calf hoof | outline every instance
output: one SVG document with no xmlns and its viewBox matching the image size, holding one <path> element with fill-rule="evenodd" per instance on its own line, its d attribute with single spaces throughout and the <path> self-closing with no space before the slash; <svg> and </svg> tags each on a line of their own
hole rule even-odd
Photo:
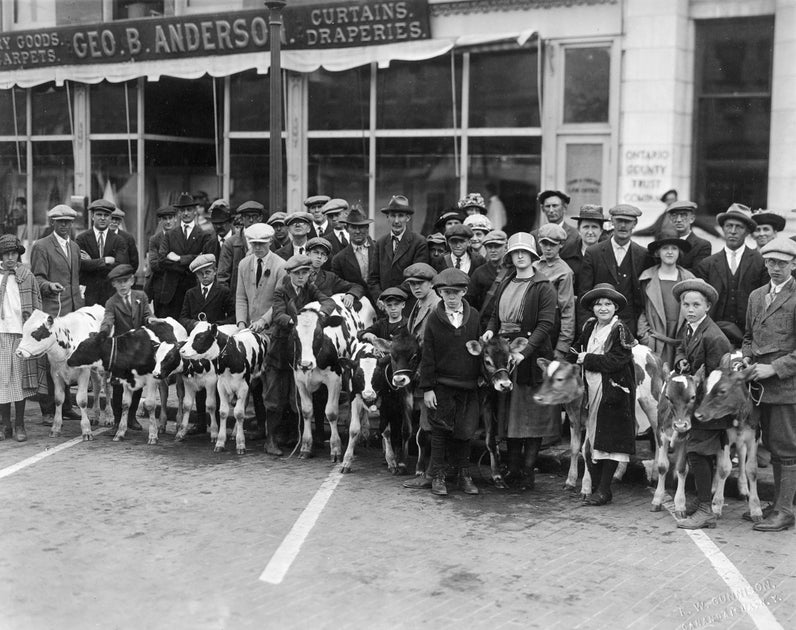
<svg viewBox="0 0 796 630">
<path fill-rule="evenodd" d="M 59 431 L 52 431 L 51 429 L 49 436 L 49 437 L 54 438 L 60 437 L 61 436 L 61 432 Z"/>
<path fill-rule="evenodd" d="M 157 445 L 158 443 L 158 438 L 156 437 L 149 437 L 147 443 L 149 445 Z"/>
<path fill-rule="evenodd" d="M 505 482 L 502 477 L 494 477 L 493 481 L 495 488 L 500 489 L 508 489 L 508 485 Z"/>
<path fill-rule="evenodd" d="M 176 434 L 175 435 L 174 441 L 177 442 L 181 442 L 185 440 L 185 432 L 181 430 Z"/>
<path fill-rule="evenodd" d="M 660 504 L 652 504 L 650 510 L 652 512 L 660 512 L 662 509 L 662 505 Z"/>
<path fill-rule="evenodd" d="M 574 493 L 577 489 L 578 488 L 574 485 L 570 485 L 569 483 L 565 483 L 563 487 L 565 491 Z"/>
<path fill-rule="evenodd" d="M 245 455 L 246 453 L 246 449 L 244 448 L 237 448 L 236 451 L 238 455 Z"/>
<path fill-rule="evenodd" d="M 113 441 L 116 442 L 122 441 L 125 439 L 124 436 L 116 435 L 113 437 Z"/>
<path fill-rule="evenodd" d="M 407 476 L 408 474 L 408 470 L 406 464 L 402 463 L 399 463 L 396 470 L 392 473 L 395 475 L 400 476 Z"/>
<path fill-rule="evenodd" d="M 350 466 L 345 466 L 345 465 L 341 467 L 340 472 L 342 474 L 349 474 L 353 471 L 352 470 Z"/>
<path fill-rule="evenodd" d="M 82 437 L 83 441 L 92 441 L 95 439 L 94 438 L 93 434 L 84 434 Z"/>
<path fill-rule="evenodd" d="M 218 445 L 214 447 L 213 452 L 216 453 L 221 453 L 225 451 L 225 447 L 223 446 L 218 446 Z"/>
<path fill-rule="evenodd" d="M 678 519 L 683 519 L 687 518 L 687 514 L 685 510 L 676 510 L 675 513 L 675 517 Z"/>
</svg>

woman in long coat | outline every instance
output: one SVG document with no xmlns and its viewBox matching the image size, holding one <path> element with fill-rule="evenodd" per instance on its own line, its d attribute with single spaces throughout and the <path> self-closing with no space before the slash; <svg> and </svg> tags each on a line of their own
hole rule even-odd
<svg viewBox="0 0 796 630">
<path fill-rule="evenodd" d="M 627 305 L 627 299 L 609 283 L 600 283 L 581 297 L 581 305 L 595 315 L 587 321 L 570 357 L 571 361 L 583 366 L 586 391 L 585 396 L 588 412 L 584 455 L 593 481 L 600 485 L 583 503 L 589 505 L 604 505 L 612 501 L 611 480 L 620 462 L 628 462 L 635 449 L 635 380 L 632 347 L 636 342 L 629 330 L 615 314 Z"/>
<path fill-rule="evenodd" d="M 534 465 L 544 438 L 554 438 L 560 436 L 560 427 L 550 410 L 535 403 L 532 397 L 542 382 L 542 372 L 536 362 L 539 357 L 551 359 L 553 355 L 551 336 L 556 320 L 557 294 L 549 280 L 534 271 L 532 263 L 539 258 L 533 245 L 534 239 L 529 233 L 519 232 L 509 239 L 504 262 L 513 266 L 497 290 L 494 311 L 482 339 L 486 342 L 496 334 L 506 338 L 512 346 L 513 390 L 508 394 L 499 394 L 498 416 L 501 436 L 506 435 L 509 468 L 506 480 L 516 486 L 530 488 L 534 487 Z"/>
<path fill-rule="evenodd" d="M 10 421 L 11 403 L 14 403 L 15 417 L 14 430 L 17 441 L 22 442 L 27 440 L 24 422 L 25 400 L 37 394 L 42 384 L 46 392 L 45 376 L 36 358 L 20 359 L 15 353 L 21 339 L 23 323 L 35 309 L 40 309 L 42 304 L 38 284 L 31 270 L 18 260 L 25 250 L 16 236 L 8 234 L 0 236 L 0 255 L 2 262 L 0 269 L 0 341 L 0 441 L 12 436 Z"/>
<path fill-rule="evenodd" d="M 694 278 L 692 273 L 677 264 L 682 255 L 691 249 L 690 243 L 677 237 L 675 233 L 665 233 L 647 246 L 651 255 L 659 259 L 659 264 L 643 271 L 638 279 L 645 293 L 645 311 L 639 316 L 637 332 L 639 341 L 653 350 L 669 368 L 673 368 L 675 355 L 679 340 L 679 333 L 685 322 L 679 303 L 673 296 L 673 286 L 681 281 Z"/>
</svg>

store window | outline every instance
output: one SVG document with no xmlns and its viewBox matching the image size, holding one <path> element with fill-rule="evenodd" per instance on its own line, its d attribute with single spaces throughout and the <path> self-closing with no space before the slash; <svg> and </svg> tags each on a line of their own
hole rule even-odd
<svg viewBox="0 0 796 630">
<path fill-rule="evenodd" d="M 24 238 L 27 217 L 26 178 L 25 173 L 27 142 L 0 142 L 0 222 L 4 233 L 18 234 L 19 238 Z"/>
<path fill-rule="evenodd" d="M 26 135 L 26 91 L 18 88 L 12 88 L 14 89 L 0 90 L 0 112 L 4 112 L 0 119 L 0 136 Z"/>
<path fill-rule="evenodd" d="M 315 71 L 308 76 L 309 92 L 308 91 L 309 130 L 365 130 L 369 129 L 370 68 L 366 66 L 347 71 L 337 72 Z"/>
<path fill-rule="evenodd" d="M 166 9 L 167 5 L 173 7 L 174 1 L 154 0 L 112 0 L 113 6 L 113 18 L 117 20 L 132 19 L 137 19 L 151 17 L 161 17 L 167 14 Z M 173 9 L 170 13 L 173 13 Z"/>
<path fill-rule="evenodd" d="M 137 155 L 136 142 L 129 143 L 124 140 L 112 140 L 108 141 L 93 141 L 91 147 L 91 199 L 103 198 L 111 201 L 126 213 L 122 228 L 135 235 L 138 218 L 137 184 L 138 178 L 136 171 Z"/>
<path fill-rule="evenodd" d="M 368 201 L 368 138 L 359 139 L 310 139 L 309 144 L 309 152 L 308 189 L 320 191 L 334 198 L 342 198 L 353 204 L 366 208 Z"/>
<path fill-rule="evenodd" d="M 34 135 L 68 135 L 72 133 L 70 122 L 70 108 L 69 99 L 72 93 L 67 93 L 65 86 L 56 87 L 54 83 L 49 83 L 31 88 L 32 110 L 32 131 Z"/>
<path fill-rule="evenodd" d="M 30 235 L 31 239 L 38 239 L 48 223 L 46 215 L 49 209 L 56 205 L 69 202 L 74 190 L 74 167 L 73 146 L 71 141 L 38 141 L 33 143 L 33 162 L 32 166 L 33 180 L 33 199 L 27 201 L 32 204 L 34 225 L 34 234 Z"/>
<path fill-rule="evenodd" d="M 220 120 L 220 108 L 214 106 L 214 98 L 213 81 L 216 81 L 215 97 L 218 99 L 224 87 L 220 80 L 207 77 L 190 80 L 163 77 L 159 82 L 146 84 L 145 113 L 145 133 L 168 135 L 185 138 L 190 137 L 214 138 L 214 126 L 217 114 Z"/>
<path fill-rule="evenodd" d="M 470 62 L 469 127 L 538 127 L 540 123 L 538 91 L 538 56 L 536 48 L 471 54 Z M 509 91 L 505 86 L 512 86 Z"/>
<path fill-rule="evenodd" d="M 137 99 L 138 93 L 136 80 L 123 83 L 111 83 L 105 81 L 101 83 L 90 86 L 91 133 L 127 133 L 128 128 L 131 134 L 137 132 Z"/>
<path fill-rule="evenodd" d="M 696 31 L 696 55 L 695 92 L 696 98 L 695 177 L 696 199 L 701 211 L 714 215 L 725 210 L 732 202 L 740 202 L 753 207 L 766 207 L 771 108 L 771 79 L 773 54 L 774 18 L 739 19 L 698 21 Z"/>
<path fill-rule="evenodd" d="M 232 131 L 268 131 L 270 123 L 269 76 L 260 74 L 252 70 L 231 76 L 230 83 L 230 127 Z"/>
<path fill-rule="evenodd" d="M 567 124 L 572 123 L 607 123 L 609 119 L 610 71 L 610 47 L 605 46 L 597 47 L 569 47 L 565 50 L 564 101 L 563 122 Z"/>
<path fill-rule="evenodd" d="M 269 203 L 270 187 L 269 182 L 270 154 L 269 143 L 267 139 L 230 140 L 230 203 L 233 208 L 248 200 L 254 200 L 263 204 L 271 212 L 275 211 L 268 207 Z M 284 139 L 282 143 L 283 167 L 283 173 L 287 172 L 285 157 Z"/>
</svg>

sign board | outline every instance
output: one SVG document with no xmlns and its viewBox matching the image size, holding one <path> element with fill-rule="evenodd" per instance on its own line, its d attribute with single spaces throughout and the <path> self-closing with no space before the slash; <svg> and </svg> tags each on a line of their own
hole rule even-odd
<svg viewBox="0 0 796 630">
<path fill-rule="evenodd" d="M 673 165 L 673 156 L 671 148 L 667 146 L 627 145 L 621 150 L 620 202 L 636 206 L 643 210 L 662 210 L 663 206 L 659 199 L 662 193 L 671 188 Z"/>
<path fill-rule="evenodd" d="M 0 71 L 21 70 L 46 66 L 128 62 L 269 51 L 268 9 L 160 18 L 126 20 L 97 24 L 0 33 Z M 341 48 L 404 42 L 430 38 L 427 0 L 408 0 L 388 1 L 352 0 L 333 4 L 287 6 L 283 11 L 283 47 L 288 50 Z"/>
</svg>

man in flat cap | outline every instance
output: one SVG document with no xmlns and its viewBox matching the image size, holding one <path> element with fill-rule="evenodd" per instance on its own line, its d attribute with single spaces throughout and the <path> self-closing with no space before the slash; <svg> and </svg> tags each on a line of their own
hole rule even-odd
<svg viewBox="0 0 796 630">
<path fill-rule="evenodd" d="M 691 271 L 703 260 L 711 255 L 711 246 L 710 242 L 697 236 L 692 229 L 696 216 L 697 204 L 687 200 L 679 200 L 671 203 L 665 211 L 678 238 L 682 239 L 689 243 L 690 249 L 681 247 L 681 255 L 678 259 L 678 265 Z"/>
<path fill-rule="evenodd" d="M 241 229 L 238 233 L 228 237 L 221 248 L 219 258 L 217 279 L 219 283 L 227 285 L 234 295 L 236 293 L 238 274 L 238 267 L 241 261 L 248 253 L 248 245 L 245 235 L 245 230 L 254 224 L 263 222 L 265 210 L 263 205 L 256 201 L 250 200 L 239 205 L 235 213 L 241 222 Z"/>
<path fill-rule="evenodd" d="M 346 227 L 349 244 L 333 257 L 331 266 L 332 272 L 344 280 L 361 286 L 368 295 L 368 288 L 367 282 L 369 271 L 373 265 L 374 251 L 373 242 L 369 235 L 369 226 L 374 221 L 363 215 L 359 208 L 354 208 L 347 215 L 343 221 Z"/>
<path fill-rule="evenodd" d="M 59 204 L 49 210 L 47 215 L 53 229 L 49 235 L 38 240 L 32 245 L 30 257 L 31 270 L 36 278 L 42 298 L 42 310 L 54 317 L 70 314 L 85 305 L 80 292 L 80 246 L 70 237 L 73 222 L 77 214 L 70 206 Z M 39 396 L 39 401 L 45 424 L 51 424 L 55 409 L 54 394 L 54 386 L 49 369 L 46 369 L 48 392 Z M 73 410 L 67 386 L 62 412 L 64 419 L 80 419 L 80 414 Z"/>
<path fill-rule="evenodd" d="M 159 301 L 162 290 L 164 271 L 160 254 L 160 245 L 166 232 L 174 228 L 177 223 L 176 209 L 170 204 L 159 208 L 156 212 L 158 220 L 158 227 L 155 233 L 149 238 L 147 258 L 148 265 L 144 288 L 146 295 L 153 303 L 154 311 L 156 316 L 163 316 L 163 309 Z"/>
<path fill-rule="evenodd" d="M 776 532 L 793 527 L 795 522 L 793 504 L 796 493 L 796 280 L 791 276 L 796 266 L 796 243 L 784 237 L 778 237 L 766 244 L 761 251 L 771 281 L 751 292 L 742 347 L 745 364 L 754 365 L 753 376 L 762 386 L 761 403 L 753 407 L 752 413 L 760 420 L 764 445 L 770 450 L 776 496 L 774 506 L 764 511 L 764 520 L 754 524 L 755 531 Z"/>
<path fill-rule="evenodd" d="M 126 231 L 121 229 L 121 225 L 125 217 L 125 212 L 117 207 L 112 212 L 108 229 L 123 239 L 126 246 L 129 259 L 129 263 L 137 273 L 139 266 L 139 255 L 136 241 L 132 234 Z"/>
<path fill-rule="evenodd" d="M 166 233 L 161 243 L 159 252 L 164 270 L 164 282 L 159 299 L 164 315 L 179 319 L 186 291 L 196 285 L 196 279 L 189 267 L 191 262 L 201 253 L 210 253 L 212 246 L 212 236 L 201 228 L 196 222 L 197 203 L 189 193 L 182 193 L 173 205 L 177 209 L 180 219 L 179 225 Z"/>
<path fill-rule="evenodd" d="M 330 226 L 329 222 L 324 214 L 323 209 L 327 202 L 332 199 L 326 195 L 313 195 L 308 197 L 303 201 L 307 212 L 311 214 L 313 218 L 311 233 L 308 238 L 317 236 L 320 237 L 325 235 Z"/>
<path fill-rule="evenodd" d="M 746 247 L 745 238 L 755 230 L 756 225 L 747 207 L 740 204 L 733 204 L 727 211 L 719 214 L 716 219 L 724 234 L 725 244 L 722 250 L 706 258 L 694 268 L 694 274 L 703 279 L 716 289 L 719 297 L 709 313 L 711 317 L 737 347 L 747 322 L 746 314 L 749 297 L 752 291 L 766 284 L 769 278 L 762 256 L 758 250 Z"/>
<path fill-rule="evenodd" d="M 640 273 L 655 263 L 646 249 L 631 240 L 633 230 L 637 224 L 641 211 L 633 205 L 621 204 L 609 209 L 610 218 L 614 229 L 611 237 L 588 248 L 585 252 L 578 287 L 578 295 L 582 296 L 600 283 L 609 283 L 627 298 L 627 307 L 620 311 L 619 316 L 635 337 L 637 329 L 638 316 L 644 311 L 644 294 L 639 282 Z"/>
<path fill-rule="evenodd" d="M 375 244 L 374 264 L 370 271 L 368 281 L 371 296 L 375 304 L 382 291 L 389 287 L 400 286 L 404 280 L 403 271 L 412 264 L 418 262 L 428 263 L 428 248 L 425 238 L 407 229 L 414 211 L 406 197 L 402 195 L 393 195 L 387 206 L 380 209 L 381 213 L 386 215 L 390 226 L 390 233 L 378 239 Z"/>
<path fill-rule="evenodd" d="M 285 221 L 290 239 L 287 245 L 275 252 L 286 261 L 296 255 L 307 255 L 306 245 L 314 228 L 313 214 L 306 212 L 296 212 L 288 214 Z"/>
<path fill-rule="evenodd" d="M 85 286 L 85 305 L 90 306 L 97 304 L 104 305 L 115 292 L 108 278 L 108 274 L 116 265 L 129 264 L 129 255 L 125 241 L 109 229 L 111 214 L 115 208 L 114 204 L 103 199 L 97 199 L 89 205 L 93 227 L 77 235 L 75 239 L 81 250 L 80 273 L 80 283 Z"/>
<path fill-rule="evenodd" d="M 562 246 L 563 247 L 572 243 L 577 239 L 578 233 L 576 229 L 565 220 L 568 205 L 571 200 L 567 194 L 561 191 L 555 190 L 545 190 L 538 195 L 538 200 L 540 209 L 547 219 L 547 222 L 560 226 L 564 229 L 567 237 Z M 538 242 L 538 229 L 531 232 L 535 242 Z"/>
<path fill-rule="evenodd" d="M 328 221 L 329 225 L 323 237 L 330 242 L 332 249 L 332 253 L 324 269 L 331 270 L 331 258 L 348 245 L 349 240 L 346 228 L 345 219 L 349 211 L 349 205 L 346 200 L 338 198 L 333 198 L 324 205 L 322 210 Z"/>
<path fill-rule="evenodd" d="M 280 211 L 278 211 L 271 214 L 266 223 L 274 229 L 274 235 L 271 246 L 271 251 L 276 252 L 289 243 L 289 236 L 286 223 L 287 213 Z"/>
</svg>

